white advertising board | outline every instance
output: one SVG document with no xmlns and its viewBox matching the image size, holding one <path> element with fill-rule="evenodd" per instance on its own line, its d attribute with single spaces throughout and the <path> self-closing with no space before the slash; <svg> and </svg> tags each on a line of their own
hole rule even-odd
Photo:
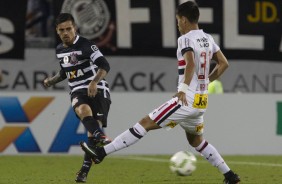
<svg viewBox="0 0 282 184">
<path fill-rule="evenodd" d="M 175 92 L 177 83 L 177 62 L 175 58 L 161 57 L 116 57 L 107 57 L 111 66 L 111 70 L 106 78 L 109 83 L 112 92 Z M 31 92 L 38 91 L 47 91 L 42 85 L 42 82 L 47 76 L 54 75 L 60 68 L 53 49 L 26 49 L 26 60 L 1 60 L 1 68 L 3 71 L 3 81 L 0 85 L 0 91 L 27 91 Z M 234 92 L 251 93 L 282 93 L 282 63 L 277 62 L 265 61 L 237 60 L 230 60 L 230 66 L 221 78 L 224 85 L 225 92 L 234 93 Z M 68 91 L 67 82 L 64 81 L 47 90 L 55 92 L 62 91 Z"/>
<path fill-rule="evenodd" d="M 83 154 L 78 145 L 78 142 L 86 137 L 84 127 L 75 116 L 71 107 L 68 94 L 60 92 L 55 93 L 53 92 L 46 93 L 40 92 L 26 93 L 11 92 L 7 93 L 1 93 L 0 98 L 0 154 Z M 282 136 L 278 132 L 278 123 L 281 127 L 282 122 L 277 121 L 279 115 L 281 120 L 282 114 L 278 114 L 278 103 L 282 101 L 282 95 L 252 94 L 224 94 L 222 95 L 210 95 L 209 100 L 209 108 L 205 115 L 205 134 L 206 140 L 212 144 L 223 154 L 266 154 L 277 155 L 282 154 L 282 147 L 277 145 L 282 145 Z M 170 98 L 174 94 L 168 93 L 113 93 L 112 98 L 113 102 L 110 111 L 106 133 L 113 138 L 132 126 L 153 109 L 157 107 Z M 187 144 L 184 132 L 178 125 L 177 127 L 169 131 L 163 129 L 151 131 L 142 139 L 138 143 L 115 154 L 170 154 L 180 150 L 193 149 Z M 282 111 L 281 103 L 279 107 Z"/>
</svg>

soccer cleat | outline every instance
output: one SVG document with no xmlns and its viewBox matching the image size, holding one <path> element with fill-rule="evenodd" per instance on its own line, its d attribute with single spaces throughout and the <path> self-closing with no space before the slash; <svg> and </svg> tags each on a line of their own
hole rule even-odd
<svg viewBox="0 0 282 184">
<path fill-rule="evenodd" d="M 92 161 L 96 164 L 97 164 L 101 163 L 105 156 L 106 155 L 100 155 L 98 151 L 97 150 L 97 146 L 96 148 L 88 146 L 85 142 L 80 142 L 80 145 L 83 151 L 91 157 Z"/>
<path fill-rule="evenodd" d="M 94 137 L 95 146 L 101 147 L 106 145 L 110 143 L 111 143 L 111 139 L 109 138 L 104 134 L 100 132 L 99 132 L 95 134 Z"/>
<path fill-rule="evenodd" d="M 75 181 L 78 183 L 85 183 L 87 179 L 87 174 L 89 173 L 84 172 L 80 170 L 80 171 L 77 172 Z"/>
<path fill-rule="evenodd" d="M 240 180 L 240 177 L 232 171 L 229 171 L 229 172 L 225 174 L 224 184 L 239 184 Z"/>
</svg>

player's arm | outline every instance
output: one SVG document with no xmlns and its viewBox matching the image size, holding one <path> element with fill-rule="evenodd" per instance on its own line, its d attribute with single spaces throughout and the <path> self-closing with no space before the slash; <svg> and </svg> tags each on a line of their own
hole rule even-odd
<svg viewBox="0 0 282 184">
<path fill-rule="evenodd" d="M 195 68 L 194 54 L 193 50 L 190 50 L 183 53 L 183 56 L 185 60 L 186 64 L 184 74 L 184 82 L 180 84 L 178 91 L 178 100 L 180 100 L 183 104 L 184 105 L 188 106 L 188 102 L 186 98 L 186 92 L 190 84 L 193 77 L 194 72 Z"/>
<path fill-rule="evenodd" d="M 186 91 L 188 90 L 188 86 L 189 86 L 193 77 L 194 72 L 195 68 L 194 53 L 192 48 L 187 48 L 182 51 L 182 53 L 186 63 L 184 74 L 184 82 L 179 85 L 178 92 L 173 96 L 178 97 L 178 101 L 181 101 L 183 105 L 184 105 L 188 106 L 188 102 L 186 98 Z"/>
<path fill-rule="evenodd" d="M 105 78 L 110 69 L 110 66 L 108 62 L 104 56 L 101 56 L 95 60 L 94 63 L 98 66 L 98 70 L 92 81 L 90 83 L 88 89 L 88 96 L 93 97 L 96 95 L 97 91 L 97 85 L 101 80 Z"/>
<path fill-rule="evenodd" d="M 67 77 L 64 71 L 62 69 L 58 72 L 57 73 L 57 74 L 52 77 L 49 77 L 44 80 L 43 83 L 45 87 L 49 87 L 56 84 L 57 83 L 58 83 L 66 79 Z"/>
<path fill-rule="evenodd" d="M 99 83 L 102 79 L 106 77 L 107 74 L 110 70 L 110 66 L 108 62 L 105 57 L 102 56 L 100 57 L 95 60 L 95 64 L 98 66 L 98 70 L 96 75 L 93 80 L 93 82 Z"/>
<path fill-rule="evenodd" d="M 186 64 L 184 75 L 184 83 L 188 85 L 189 87 L 191 80 L 192 80 L 195 68 L 194 52 L 192 51 L 187 51 L 183 56 L 185 60 Z"/>
<path fill-rule="evenodd" d="M 221 76 L 227 68 L 228 68 L 229 64 L 226 58 L 222 52 L 223 51 L 219 50 L 215 53 L 214 54 L 212 59 L 217 62 L 217 64 L 213 71 L 209 74 L 209 81 L 211 82 L 215 80 Z"/>
</svg>

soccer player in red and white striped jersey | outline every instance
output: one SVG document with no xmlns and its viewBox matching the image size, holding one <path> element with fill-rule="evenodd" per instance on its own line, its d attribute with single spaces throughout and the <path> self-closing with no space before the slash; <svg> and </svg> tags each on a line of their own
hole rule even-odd
<svg viewBox="0 0 282 184">
<path fill-rule="evenodd" d="M 178 46 L 177 53 L 179 78 L 178 85 L 178 91 L 173 98 L 169 100 L 151 112 L 132 127 L 119 135 L 109 144 L 103 147 L 95 149 L 89 148 L 86 143 L 81 142 L 81 147 L 86 153 L 90 155 L 95 163 L 99 163 L 103 160 L 105 156 L 134 144 L 147 134 L 148 131 L 161 128 L 165 128 L 169 129 L 174 127 L 179 124 L 185 131 L 187 139 L 190 145 L 204 157 L 209 163 L 218 168 L 220 172 L 224 175 L 224 182 L 230 184 L 236 184 L 240 182 L 240 177 L 230 169 L 216 149 L 216 148 L 206 141 L 203 136 L 204 122 L 203 116 L 207 108 L 208 102 L 208 84 L 222 75 L 228 66 L 228 62 L 218 45 L 214 41 L 212 36 L 199 29 L 198 23 L 199 15 L 199 9 L 197 4 L 193 1 L 188 1 L 178 6 L 176 17 L 178 24 L 178 29 L 181 35 L 178 39 Z M 211 59 L 215 60 L 217 64 L 216 68 L 209 75 L 209 68 Z"/>
</svg>

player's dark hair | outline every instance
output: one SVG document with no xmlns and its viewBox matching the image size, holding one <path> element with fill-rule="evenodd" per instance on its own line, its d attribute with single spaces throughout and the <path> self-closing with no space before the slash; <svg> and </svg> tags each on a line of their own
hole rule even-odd
<svg viewBox="0 0 282 184">
<path fill-rule="evenodd" d="M 183 16 L 187 18 L 191 23 L 198 23 L 199 18 L 200 14 L 198 6 L 196 2 L 192 1 L 188 1 L 179 5 L 176 11 L 176 14 L 179 16 Z"/>
<path fill-rule="evenodd" d="M 57 25 L 67 21 L 71 21 L 73 24 L 74 26 L 75 24 L 74 17 L 69 13 L 60 13 L 56 19 L 55 24 L 55 26 L 59 26 Z"/>
</svg>

